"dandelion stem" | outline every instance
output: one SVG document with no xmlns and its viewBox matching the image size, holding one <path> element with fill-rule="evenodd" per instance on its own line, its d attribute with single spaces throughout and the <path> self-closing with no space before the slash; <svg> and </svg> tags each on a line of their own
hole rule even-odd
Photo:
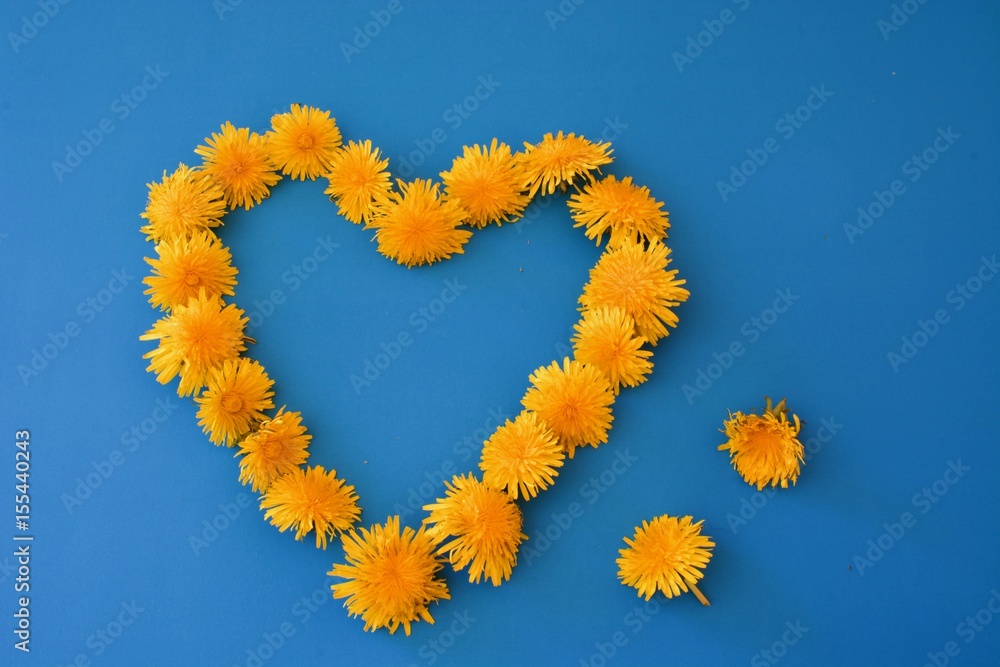
<svg viewBox="0 0 1000 667">
<path fill-rule="evenodd" d="M 711 606 L 708 600 L 697 587 L 694 583 L 688 583 L 688 586 L 698 599 L 704 606 Z"/>
</svg>

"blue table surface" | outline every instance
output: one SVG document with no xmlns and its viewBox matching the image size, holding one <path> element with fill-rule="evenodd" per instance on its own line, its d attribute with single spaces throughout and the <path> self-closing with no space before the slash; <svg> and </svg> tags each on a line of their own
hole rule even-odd
<svg viewBox="0 0 1000 667">
<path fill-rule="evenodd" d="M 620 3 L 576 0 L 490 3 L 392 1 L 267 3 L 260 0 L 151 3 L 15 0 L 3 3 L 0 261 L 3 396 L 0 426 L 0 662 L 4 665 L 742 665 L 992 665 L 1000 663 L 1000 456 L 997 445 L 1000 212 L 997 113 L 1000 102 L 1000 7 L 985 1 L 775 3 L 754 0 Z M 437 178 L 464 146 L 499 139 L 517 148 L 558 129 L 612 141 L 616 161 L 604 171 L 645 184 L 670 212 L 674 264 L 692 292 L 675 331 L 656 347 L 651 381 L 618 397 L 609 443 L 568 460 L 554 487 L 523 506 L 527 540 L 511 580 L 496 589 L 445 568 L 452 599 L 431 608 L 437 624 L 417 623 L 411 635 L 366 632 L 329 594 L 328 569 L 343 556 L 337 540 L 325 552 L 264 522 L 255 495 L 239 484 L 233 451 L 211 446 L 195 421 L 195 405 L 145 372 L 143 332 L 156 320 L 141 285 L 153 247 L 138 232 L 148 184 L 182 163 L 196 164 L 193 149 L 226 120 L 261 132 L 294 101 L 332 110 L 346 139 L 373 139 L 399 177 Z M 230 214 L 221 233 L 240 272 L 235 302 L 254 319 L 252 353 L 276 379 L 277 402 L 301 411 L 312 434 L 311 462 L 333 467 L 359 491 L 366 526 L 398 512 L 415 527 L 446 476 L 475 469 L 481 441 L 502 419 L 515 416 L 532 370 L 566 354 L 581 288 L 601 250 L 572 225 L 562 195 L 532 209 L 524 222 L 476 232 L 462 256 L 410 271 L 377 254 L 369 232 L 340 218 L 323 193 L 325 181 L 285 181 L 263 206 Z M 701 588 L 713 603 L 703 608 L 692 595 L 645 602 L 617 580 L 615 557 L 635 524 L 662 513 L 695 516 L 717 543 Z M 764 396 L 788 396 L 810 456 L 795 487 L 760 493 L 742 481 L 718 447 L 726 413 L 761 405 Z M 30 525 L 24 532 L 15 523 L 17 433 L 30 431 Z M 30 653 L 16 649 L 18 624 L 30 626 Z M 14 617 L 27 595 L 30 621 Z"/>
</svg>

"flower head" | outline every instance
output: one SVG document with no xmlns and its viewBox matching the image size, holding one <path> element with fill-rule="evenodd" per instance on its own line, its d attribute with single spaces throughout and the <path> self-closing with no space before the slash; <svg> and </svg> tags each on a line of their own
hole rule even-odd
<svg viewBox="0 0 1000 667">
<path fill-rule="evenodd" d="M 645 339 L 636 335 L 634 321 L 622 308 L 604 306 L 591 310 L 585 310 L 581 321 L 574 326 L 576 333 L 572 339 L 574 358 L 582 363 L 593 365 L 601 371 L 608 380 L 615 395 L 619 393 L 621 386 L 633 387 L 646 381 L 646 377 L 652 370 L 651 351 L 642 349 Z"/>
<path fill-rule="evenodd" d="M 194 152 L 204 158 L 202 170 L 210 175 L 222 190 L 228 207 L 232 209 L 241 206 L 248 210 L 268 196 L 271 188 L 281 179 L 270 158 L 265 137 L 256 133 L 251 133 L 248 128 L 235 128 L 228 120 L 221 128 L 221 134 L 212 133 L 211 138 L 205 138 L 207 146 L 199 145 Z"/>
<path fill-rule="evenodd" d="M 144 258 L 152 266 L 152 275 L 144 278 L 143 283 L 150 287 L 143 293 L 149 295 L 153 306 L 167 311 L 180 305 L 186 305 L 190 299 L 204 290 L 209 298 L 234 294 L 237 270 L 232 264 L 231 253 L 211 231 L 199 231 L 187 237 L 182 236 L 162 241 L 156 245 L 157 259 Z"/>
<path fill-rule="evenodd" d="M 239 438 L 248 433 L 253 427 L 267 419 L 263 411 L 273 408 L 273 382 L 258 362 L 245 358 L 225 361 L 221 366 L 214 368 L 210 373 L 206 391 L 195 399 L 199 406 L 197 414 L 199 423 L 213 444 L 233 446 Z"/>
<path fill-rule="evenodd" d="M 148 184 L 149 192 L 146 208 L 140 215 L 149 222 L 139 229 L 150 240 L 157 242 L 183 237 L 221 225 L 221 218 L 226 214 L 226 204 L 223 191 L 207 173 L 180 164 L 177 170 L 168 176 L 165 170 L 162 182 Z"/>
<path fill-rule="evenodd" d="M 484 444 L 479 466 L 483 471 L 483 482 L 490 487 L 505 490 L 516 500 L 520 495 L 526 499 L 532 498 L 553 483 L 554 479 L 563 463 L 565 453 L 557 438 L 547 426 L 532 412 L 522 411 L 512 423 L 508 418 Z"/>
<path fill-rule="evenodd" d="M 400 533 L 400 516 L 388 517 L 384 525 L 376 524 L 368 529 L 352 530 L 341 535 L 346 564 L 334 564 L 328 575 L 347 580 L 331 586 L 334 599 L 347 598 L 344 604 L 350 616 L 360 616 L 365 622 L 365 631 L 373 631 L 385 627 L 392 635 L 401 624 L 407 636 L 411 633 L 411 623 L 421 620 L 434 623 L 428 608 L 430 603 L 450 598 L 445 581 L 436 576 L 443 564 L 435 554 L 436 543 L 423 527 L 416 531 L 406 526 Z"/>
<path fill-rule="evenodd" d="M 341 145 L 342 137 L 334 119 L 330 117 L 330 112 L 307 106 L 292 104 L 289 112 L 273 115 L 271 119 L 272 129 L 265 135 L 270 156 L 273 163 L 282 173 L 298 180 L 314 179 L 326 172 L 337 148 Z"/>
<path fill-rule="evenodd" d="M 766 405 L 763 414 L 735 412 L 725 423 L 723 431 L 729 440 L 717 449 L 730 451 L 730 460 L 744 480 L 762 490 L 766 485 L 787 487 L 789 482 L 796 483 L 804 457 L 804 446 L 798 439 L 800 428 L 799 418 L 794 414 L 789 422 L 785 398 L 773 406 L 770 398 L 765 397 Z"/>
<path fill-rule="evenodd" d="M 326 175 L 329 185 L 324 192 L 338 205 L 339 213 L 353 223 L 368 222 L 373 213 L 375 202 L 387 198 L 391 190 L 390 175 L 388 169 L 388 158 L 382 159 L 379 148 L 373 148 L 370 140 L 359 143 L 353 141 L 333 153 L 329 171 Z"/>
<path fill-rule="evenodd" d="M 261 499 L 260 508 L 266 510 L 265 518 L 282 532 L 288 529 L 296 529 L 295 540 L 302 540 L 310 531 L 315 530 L 316 547 L 325 549 L 328 541 L 335 533 L 349 530 L 359 518 L 360 512 L 354 487 L 337 477 L 335 470 L 326 471 L 323 466 L 318 465 L 304 469 L 296 467 L 287 473 L 276 478 L 267 489 Z"/>
<path fill-rule="evenodd" d="M 146 353 L 143 358 L 151 360 L 147 370 L 156 373 L 158 382 L 165 384 L 179 374 L 178 396 L 197 394 L 207 382 L 209 374 L 214 368 L 237 358 L 245 349 L 244 328 L 248 320 L 234 304 L 225 305 L 219 297 L 210 297 L 201 289 L 198 296 L 190 299 L 187 304 L 175 306 L 169 315 L 156 322 L 146 334 L 140 336 L 140 340 L 158 340 L 158 347 Z"/>
<path fill-rule="evenodd" d="M 658 241 L 651 242 L 646 248 L 642 242 L 626 240 L 620 247 L 606 250 L 590 273 L 589 279 L 579 300 L 585 310 L 606 306 L 622 308 L 634 321 L 637 333 L 653 345 L 668 334 L 667 326 L 675 327 L 678 319 L 672 308 L 687 300 L 690 292 L 681 286 L 687 281 L 677 279 L 677 270 L 667 270 L 669 249 Z"/>
<path fill-rule="evenodd" d="M 590 172 L 612 161 L 610 143 L 595 143 L 572 133 L 565 135 L 560 130 L 555 137 L 550 133 L 545 134 L 542 141 L 537 144 L 524 143 L 525 151 L 516 155 L 519 164 L 524 168 L 525 174 L 524 187 L 529 190 L 528 196 L 533 197 L 539 190 L 543 195 L 554 193 L 558 187 L 564 190 L 579 176 L 591 177 Z"/>
<path fill-rule="evenodd" d="M 489 147 L 476 145 L 463 147 L 463 156 L 454 159 L 451 170 L 441 173 L 447 197 L 457 201 L 468 212 L 470 223 L 475 226 L 481 228 L 492 222 L 508 221 L 521 215 L 529 200 L 523 191 L 525 177 L 522 169 L 512 155 L 510 147 L 494 138 Z"/>
<path fill-rule="evenodd" d="M 664 204 L 652 198 L 648 188 L 633 185 L 631 176 L 618 181 L 613 174 L 605 178 L 585 185 L 583 191 L 572 195 L 568 205 L 576 222 L 575 227 L 586 226 L 586 236 L 597 241 L 599 246 L 605 232 L 609 232 L 609 247 L 619 246 L 625 240 L 661 241 L 666 238 L 669 225 L 667 212 L 662 210 Z"/>
<path fill-rule="evenodd" d="M 516 563 L 518 546 L 527 536 L 522 533 L 522 515 L 514 500 L 507 493 L 490 487 L 469 474 L 454 477 L 451 482 L 446 482 L 446 496 L 423 508 L 431 513 L 423 522 L 431 524 L 427 533 L 443 543 L 438 550 L 438 554 L 447 554 L 452 565 L 457 571 L 469 566 L 469 581 L 477 584 L 484 575 L 495 586 L 510 578 L 513 567 Z"/>
<path fill-rule="evenodd" d="M 607 441 L 607 434 L 612 422 L 611 406 L 614 401 L 614 395 L 606 378 L 598 368 L 566 357 L 561 368 L 555 360 L 550 366 L 539 368 L 528 377 L 532 385 L 522 400 L 523 407 L 538 414 L 539 418 L 552 429 L 569 456 L 573 459 L 576 446 L 589 445 L 595 447 Z"/>
<path fill-rule="evenodd" d="M 633 539 L 623 538 L 629 548 L 619 549 L 620 557 L 616 561 L 619 567 L 618 575 L 623 584 L 634 587 L 648 601 L 658 589 L 669 599 L 690 589 L 704 605 L 710 604 L 696 586 L 696 582 L 703 577 L 702 569 L 708 564 L 714 544 L 709 537 L 701 534 L 702 521 L 692 523 L 692 516 L 676 517 L 661 515 L 648 522 L 643 520 L 641 527 L 636 527 Z"/>
<path fill-rule="evenodd" d="M 416 179 L 410 184 L 398 180 L 399 193 L 392 192 L 377 204 L 376 215 L 369 224 L 377 230 L 378 252 L 410 268 L 415 265 L 426 264 L 449 258 L 455 253 L 464 253 L 463 246 L 471 236 L 471 231 L 458 229 L 465 216 L 465 212 L 458 203 L 440 197 L 439 184 L 432 184 L 430 180 Z"/>
<path fill-rule="evenodd" d="M 240 469 L 239 481 L 245 485 L 250 484 L 254 492 L 265 492 L 272 482 L 280 476 L 298 470 L 308 457 L 307 449 L 312 437 L 301 423 L 301 415 L 298 411 L 286 412 L 284 405 L 274 417 L 265 421 L 239 443 Z"/>
</svg>

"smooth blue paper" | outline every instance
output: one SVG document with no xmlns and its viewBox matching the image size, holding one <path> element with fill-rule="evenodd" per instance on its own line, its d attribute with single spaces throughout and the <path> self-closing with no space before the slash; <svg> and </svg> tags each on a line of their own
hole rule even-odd
<svg viewBox="0 0 1000 667">
<path fill-rule="evenodd" d="M 432 2 L 276 3 L 261 2 L 99 3 L 17 0 L 1 9 L 3 75 L 0 249 L 3 396 L 0 420 L 0 653 L 3 665 L 695 665 L 994 664 L 1000 654 L 997 418 L 998 310 L 998 8 L 989 2 L 771 3 Z M 676 330 L 655 348 L 655 374 L 616 401 L 610 442 L 568 460 L 552 489 L 524 505 L 526 541 L 512 579 L 497 589 L 446 569 L 452 599 L 432 608 L 436 624 L 415 624 L 412 636 L 369 633 L 329 595 L 329 567 L 343 555 L 337 542 L 323 552 L 265 523 L 254 495 L 239 485 L 233 451 L 211 446 L 196 423 L 194 404 L 146 373 L 140 336 L 156 319 L 141 285 L 153 249 L 138 231 L 148 183 L 171 171 L 226 120 L 262 132 L 293 101 L 331 110 L 347 139 L 372 139 L 400 177 L 438 178 L 464 146 L 497 138 L 518 148 L 558 129 L 612 142 L 616 161 L 605 171 L 647 186 L 670 210 L 672 261 L 692 292 Z M 221 233 L 240 272 L 235 302 L 254 320 L 252 353 L 276 379 L 277 403 L 301 411 L 313 436 L 310 462 L 332 467 L 358 489 L 366 525 L 400 512 L 412 527 L 452 474 L 475 470 L 481 441 L 503 420 L 515 417 L 531 371 L 567 354 L 581 289 L 601 251 L 572 224 L 561 195 L 532 206 L 524 222 L 476 231 L 463 256 L 409 271 L 378 255 L 370 232 L 341 219 L 318 182 L 285 181 L 262 206 L 228 215 Z M 646 602 L 617 581 L 615 558 L 636 524 L 663 513 L 695 516 L 717 543 L 701 589 L 713 603 L 704 609 L 692 595 Z M 759 493 L 740 479 L 718 447 L 726 412 L 761 406 L 764 396 L 787 397 L 811 454 L 796 487 Z M 30 526 L 16 527 L 16 431 L 30 430 Z M 19 597 L 30 596 L 30 654 L 14 649 Z M 31 535 L 27 592 L 18 592 L 17 536 Z"/>
</svg>

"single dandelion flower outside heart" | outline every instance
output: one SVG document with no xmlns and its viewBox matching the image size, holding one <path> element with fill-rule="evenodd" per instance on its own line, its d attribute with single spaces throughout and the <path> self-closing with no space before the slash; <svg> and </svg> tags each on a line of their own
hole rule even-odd
<svg viewBox="0 0 1000 667">
<path fill-rule="evenodd" d="M 226 295 L 233 296 L 236 283 L 237 269 L 232 266 L 232 257 L 230 251 L 212 232 L 200 231 L 188 237 L 175 237 L 156 244 L 157 259 L 144 258 L 152 268 L 152 275 L 144 278 L 143 283 L 150 287 L 143 293 L 149 295 L 152 306 L 168 311 L 178 306 L 186 304 L 203 289 L 209 298 Z"/>
<path fill-rule="evenodd" d="M 600 244 L 605 233 L 609 234 L 609 247 L 620 246 L 626 240 L 661 241 L 667 237 L 668 213 L 662 210 L 664 204 L 653 199 L 648 188 L 633 185 L 631 176 L 618 181 L 613 174 L 605 178 L 585 185 L 582 191 L 571 195 L 568 205 L 575 221 L 574 227 L 586 227 L 585 235 Z"/>
<path fill-rule="evenodd" d="M 411 183 L 397 181 L 400 192 L 392 192 L 377 204 L 376 213 L 369 225 L 375 229 L 380 253 L 408 267 L 436 262 L 464 252 L 463 247 L 472 235 L 470 231 L 457 228 L 465 218 L 465 212 L 458 203 L 442 198 L 439 191 L 440 185 L 427 180 L 416 179 Z"/>
<path fill-rule="evenodd" d="M 646 247 L 642 242 L 626 240 L 620 247 L 606 250 L 590 272 L 589 279 L 579 300 L 584 310 L 592 310 L 602 306 L 620 307 L 634 320 L 637 334 L 653 345 L 669 333 L 667 327 L 676 327 L 678 319 L 672 309 L 688 299 L 689 291 L 681 286 L 687 282 L 677 278 L 677 270 L 668 270 L 670 249 L 656 240 Z"/>
<path fill-rule="evenodd" d="M 202 289 L 198 296 L 190 299 L 186 305 L 176 306 L 169 315 L 159 320 L 139 340 L 157 340 L 159 347 L 144 354 L 142 358 L 151 360 L 147 370 L 156 373 L 158 382 L 165 384 L 180 374 L 178 396 L 186 396 L 199 393 L 208 380 L 210 371 L 228 361 L 235 360 L 246 348 L 243 330 L 249 319 L 233 304 L 225 305 L 220 297 L 210 297 Z"/>
<path fill-rule="evenodd" d="M 799 418 L 795 415 L 789 420 L 785 398 L 773 406 L 771 399 L 765 396 L 766 403 L 763 414 L 737 412 L 724 422 L 724 432 L 728 440 L 717 449 L 730 452 L 730 460 L 744 480 L 760 490 L 767 486 L 787 488 L 789 481 L 796 484 L 804 459 L 804 447 L 798 438 L 801 426 Z"/>
<path fill-rule="evenodd" d="M 146 209 L 139 215 L 149 222 L 139 229 L 151 241 L 158 242 L 184 237 L 219 226 L 227 210 L 223 191 L 207 173 L 180 164 L 177 170 L 168 176 L 165 170 L 162 182 L 148 184 L 149 193 Z"/>
<path fill-rule="evenodd" d="M 266 510 L 265 518 L 281 532 L 291 529 L 296 529 L 295 540 L 301 540 L 311 531 L 315 531 L 316 547 L 325 549 L 329 540 L 335 533 L 349 530 L 361 515 L 354 487 L 337 477 L 335 470 L 326 471 L 323 466 L 318 465 L 303 469 L 297 467 L 274 480 L 261 497 L 260 508 Z"/>
<path fill-rule="evenodd" d="M 468 213 L 469 223 L 481 229 L 490 223 L 508 222 L 521 216 L 529 200 L 523 192 L 524 172 L 512 155 L 510 147 L 494 138 L 489 147 L 476 145 L 463 147 L 463 156 L 453 159 L 451 170 L 440 173 L 447 197 L 458 202 Z"/>
<path fill-rule="evenodd" d="M 212 133 L 211 138 L 204 139 L 207 145 L 200 145 L 194 151 L 203 158 L 202 170 L 209 174 L 222 190 L 227 205 L 231 210 L 241 206 L 248 210 L 269 196 L 270 190 L 280 179 L 270 158 L 265 137 L 256 133 L 251 133 L 248 128 L 235 128 L 228 120 L 221 128 L 221 134 Z"/>
<path fill-rule="evenodd" d="M 539 491 L 552 485 L 564 460 L 565 453 L 556 436 L 533 412 L 522 411 L 512 423 L 508 418 L 484 444 L 479 466 L 483 473 L 483 483 L 494 488 L 504 490 L 515 499 L 521 497 L 528 499 L 535 497 Z"/>
<path fill-rule="evenodd" d="M 539 418 L 552 429 L 570 458 L 574 457 L 576 447 L 587 445 L 595 447 L 607 441 L 607 434 L 612 422 L 611 406 L 615 398 L 608 381 L 598 368 L 566 357 L 561 368 L 555 360 L 550 366 L 537 368 L 529 377 L 532 386 L 521 401 L 525 408 L 538 414 Z"/>
<path fill-rule="evenodd" d="M 558 188 L 564 191 L 578 177 L 592 178 L 590 172 L 612 162 L 610 143 L 595 143 L 573 133 L 565 135 L 560 130 L 555 137 L 550 133 L 545 134 L 542 141 L 536 144 L 524 143 L 524 151 L 516 155 L 517 163 L 523 168 L 525 177 L 523 185 L 528 191 L 529 199 L 539 192 L 544 195 L 553 194 Z"/>
<path fill-rule="evenodd" d="M 200 405 L 197 414 L 199 423 L 213 444 L 231 446 L 260 423 L 268 419 L 263 410 L 273 409 L 273 382 L 258 362 L 245 358 L 233 359 L 211 371 L 205 392 L 194 399 Z"/>
<path fill-rule="evenodd" d="M 610 383 L 613 393 L 617 396 L 622 386 L 633 387 L 646 381 L 648 375 L 652 372 L 651 351 L 642 349 L 645 339 L 635 334 L 634 320 L 620 307 L 602 307 L 591 310 L 585 310 L 581 321 L 574 326 L 576 333 L 572 339 L 574 356 L 577 361 L 594 366 L 602 372 Z"/>
<path fill-rule="evenodd" d="M 263 422 L 257 430 L 253 431 L 240 441 L 237 456 L 241 456 L 239 482 L 245 485 L 249 484 L 254 492 L 265 492 L 273 481 L 279 477 L 297 470 L 308 458 L 308 446 L 312 438 L 307 432 L 301 421 L 301 415 L 298 411 L 286 412 L 284 405 L 275 416 Z"/>
<path fill-rule="evenodd" d="M 342 142 L 341 133 L 330 113 L 314 107 L 292 104 L 289 112 L 273 115 L 271 119 L 272 129 L 265 135 L 271 160 L 281 173 L 297 180 L 315 179 L 327 171 L 334 155 Z"/>
<path fill-rule="evenodd" d="M 350 616 L 360 616 L 365 623 L 364 630 L 369 632 L 386 627 L 391 635 L 402 625 L 406 635 L 410 635 L 412 623 L 422 620 L 432 624 L 434 620 L 429 611 L 429 604 L 451 598 L 445 581 L 437 575 L 443 566 L 440 558 L 435 555 L 436 543 L 423 527 L 416 531 L 406 526 L 400 532 L 400 517 L 392 516 L 385 523 L 344 533 L 341 537 L 346 564 L 334 564 L 328 575 L 346 580 L 331 586 L 334 599 L 345 599 L 344 605 Z"/>
<path fill-rule="evenodd" d="M 346 146 L 334 152 L 326 178 L 330 182 L 325 192 L 338 206 L 338 212 L 348 220 L 356 224 L 369 221 L 374 211 L 375 202 L 386 198 L 391 190 L 390 174 L 388 170 L 388 158 L 382 159 L 379 148 L 373 148 L 370 139 L 359 143 L 352 141 Z"/>
<path fill-rule="evenodd" d="M 521 541 L 528 538 L 521 531 L 523 521 L 521 511 L 509 494 L 490 487 L 470 474 L 453 477 L 452 482 L 446 482 L 446 496 L 423 508 L 431 513 L 423 522 L 429 525 L 428 534 L 441 543 L 438 554 L 446 554 L 453 567 L 459 572 L 468 566 L 470 583 L 478 583 L 484 576 L 495 586 L 510 578 Z"/>
<path fill-rule="evenodd" d="M 648 601 L 658 589 L 669 599 L 691 590 L 704 606 L 710 604 L 695 584 L 704 576 L 702 571 L 711 559 L 711 550 L 715 545 L 709 537 L 701 534 L 702 522 L 692 523 L 692 516 L 676 517 L 661 515 L 648 522 L 643 520 L 641 527 L 637 527 L 632 538 L 624 538 L 627 548 L 619 550 L 620 557 L 616 561 L 619 567 L 618 576 L 623 584 L 637 589 L 639 595 Z"/>
</svg>

